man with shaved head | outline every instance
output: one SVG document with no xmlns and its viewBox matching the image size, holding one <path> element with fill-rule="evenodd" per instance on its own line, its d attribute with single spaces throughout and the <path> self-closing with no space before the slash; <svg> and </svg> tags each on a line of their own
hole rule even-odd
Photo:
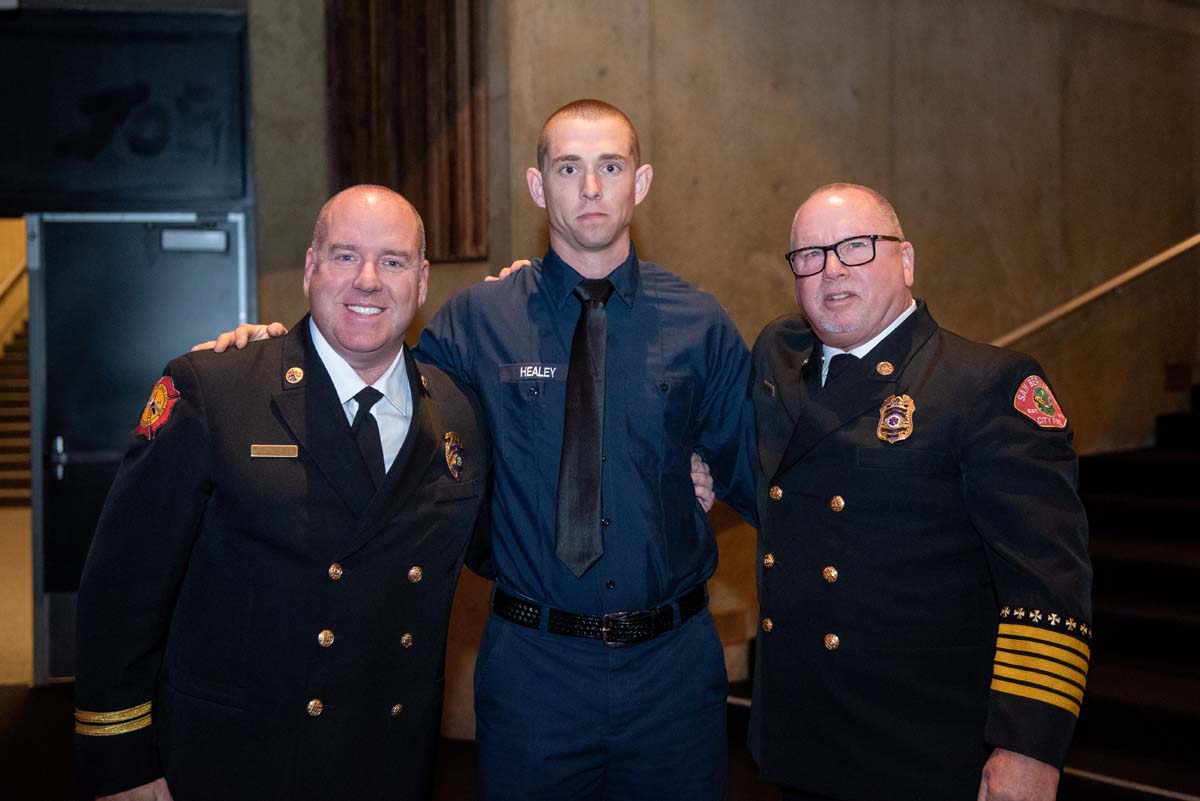
<svg viewBox="0 0 1200 801">
<path fill-rule="evenodd" d="M 765 777 L 784 786 L 784 799 L 1052 801 L 1082 700 L 1092 637 L 1086 518 L 1076 493 L 1077 463 L 1067 419 L 1033 358 L 968 341 L 939 327 L 924 302 L 912 298 L 916 257 L 891 204 L 873 188 L 834 183 L 814 191 L 795 214 L 787 259 L 804 316 L 790 314 L 768 325 L 754 347 L 751 387 L 757 432 L 758 579 L 762 626 L 757 646 L 750 744 Z"/>
<path fill-rule="evenodd" d="M 81 778 L 94 795 L 117 799 L 236 800 L 424 798 L 429 795 L 441 714 L 445 640 L 453 593 L 489 479 L 491 449 L 475 397 L 434 366 L 415 361 L 403 338 L 426 294 L 428 271 L 421 218 L 405 198 L 382 186 L 356 186 L 335 195 L 320 211 L 302 280 L 311 311 L 286 337 L 257 343 L 235 354 L 194 353 L 173 360 L 155 385 L 106 504 L 87 560 L 79 594 L 76 742 Z"/>
<path fill-rule="evenodd" d="M 506 280 L 472 286 L 451 299 L 427 325 L 419 352 L 478 391 L 496 437 L 492 541 L 497 583 L 476 669 L 475 698 L 481 793 L 484 799 L 713 800 L 726 796 L 725 709 L 727 682 L 721 645 L 707 604 L 706 583 L 717 566 L 717 544 L 705 511 L 695 500 L 689 461 L 695 449 L 711 464 L 717 494 L 749 514 L 753 502 L 749 463 L 748 352 L 734 324 L 716 300 L 636 253 L 629 232 L 635 208 L 648 194 L 654 171 L 642 158 L 636 131 L 625 114 L 604 101 L 579 99 L 550 114 L 538 138 L 537 165 L 526 172 L 530 197 L 548 214 L 550 249 L 544 257 Z"/>
</svg>

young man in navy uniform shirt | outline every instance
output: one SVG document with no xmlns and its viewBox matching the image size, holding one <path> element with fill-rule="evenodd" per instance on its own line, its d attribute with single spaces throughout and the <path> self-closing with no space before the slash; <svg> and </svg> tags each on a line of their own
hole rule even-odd
<svg viewBox="0 0 1200 801">
<path fill-rule="evenodd" d="M 496 476 L 492 542 L 497 584 L 476 670 L 476 709 L 481 788 L 486 799 L 723 799 L 726 779 L 725 708 L 727 683 L 721 646 L 706 604 L 704 584 L 716 568 L 717 545 L 705 512 L 695 500 L 689 459 L 696 449 L 712 467 L 717 494 L 745 510 L 752 504 L 747 460 L 751 413 L 745 396 L 749 356 L 740 334 L 717 301 L 661 267 L 638 259 L 628 232 L 634 209 L 648 194 L 654 170 L 641 162 L 636 132 L 624 113 L 605 103 L 584 99 L 551 114 L 538 143 L 538 166 L 527 171 L 529 192 L 550 220 L 550 251 L 508 280 L 472 286 L 451 299 L 431 321 L 421 339 L 420 353 L 479 392 L 494 433 Z M 556 509 L 560 509 L 560 457 L 571 415 L 567 375 L 581 304 L 572 293 L 584 279 L 609 281 L 602 436 L 597 470 L 602 554 L 578 576 L 556 553 Z M 604 614 L 634 613 L 605 621 Z"/>
</svg>

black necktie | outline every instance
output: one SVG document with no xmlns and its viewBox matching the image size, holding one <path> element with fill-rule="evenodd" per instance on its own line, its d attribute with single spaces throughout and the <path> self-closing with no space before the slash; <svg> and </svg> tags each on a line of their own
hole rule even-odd
<svg viewBox="0 0 1200 801">
<path fill-rule="evenodd" d="M 357 412 L 351 427 L 376 489 L 382 485 L 386 472 L 378 423 L 369 410 L 384 396 L 373 387 L 367 386 L 354 396 L 358 404 Z"/>
<path fill-rule="evenodd" d="M 558 484 L 556 554 L 578 578 L 604 554 L 601 524 L 601 471 L 605 389 L 606 316 L 605 305 L 614 289 L 608 279 L 590 280 L 584 279 L 572 292 L 582 305 L 572 342 L 567 381 L 563 439 Z"/>
<path fill-rule="evenodd" d="M 840 374 L 848 369 L 859 360 L 858 357 L 848 353 L 840 353 L 833 356 L 829 363 L 825 383 L 826 387 Z"/>
</svg>

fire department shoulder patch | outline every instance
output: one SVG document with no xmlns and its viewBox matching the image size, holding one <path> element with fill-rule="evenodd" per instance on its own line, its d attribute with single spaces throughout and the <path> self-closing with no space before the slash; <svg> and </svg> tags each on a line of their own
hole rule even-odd
<svg viewBox="0 0 1200 801">
<path fill-rule="evenodd" d="M 1046 383 L 1039 375 L 1029 375 L 1019 386 L 1014 397 L 1013 404 L 1014 408 L 1042 428 L 1062 429 L 1066 427 L 1067 419 Z"/>
<path fill-rule="evenodd" d="M 180 396 L 169 376 L 164 376 L 158 380 L 154 386 L 135 430 L 135 434 L 152 440 L 157 432 L 169 420 L 173 408 Z"/>
</svg>

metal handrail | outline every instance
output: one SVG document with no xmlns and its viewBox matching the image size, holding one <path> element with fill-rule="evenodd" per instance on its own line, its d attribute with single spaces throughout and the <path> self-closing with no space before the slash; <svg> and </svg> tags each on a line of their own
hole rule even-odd
<svg viewBox="0 0 1200 801">
<path fill-rule="evenodd" d="M 1107 281 L 998 338 L 992 340 L 991 344 L 1000 347 L 1005 347 L 1045 327 L 1076 310 L 1200 244 L 1199 232 Z"/>
<path fill-rule="evenodd" d="M 0 298 L 3 298 L 18 281 L 26 274 L 27 268 L 24 264 L 13 270 L 11 274 L 6 278 L 0 288 Z"/>
</svg>

